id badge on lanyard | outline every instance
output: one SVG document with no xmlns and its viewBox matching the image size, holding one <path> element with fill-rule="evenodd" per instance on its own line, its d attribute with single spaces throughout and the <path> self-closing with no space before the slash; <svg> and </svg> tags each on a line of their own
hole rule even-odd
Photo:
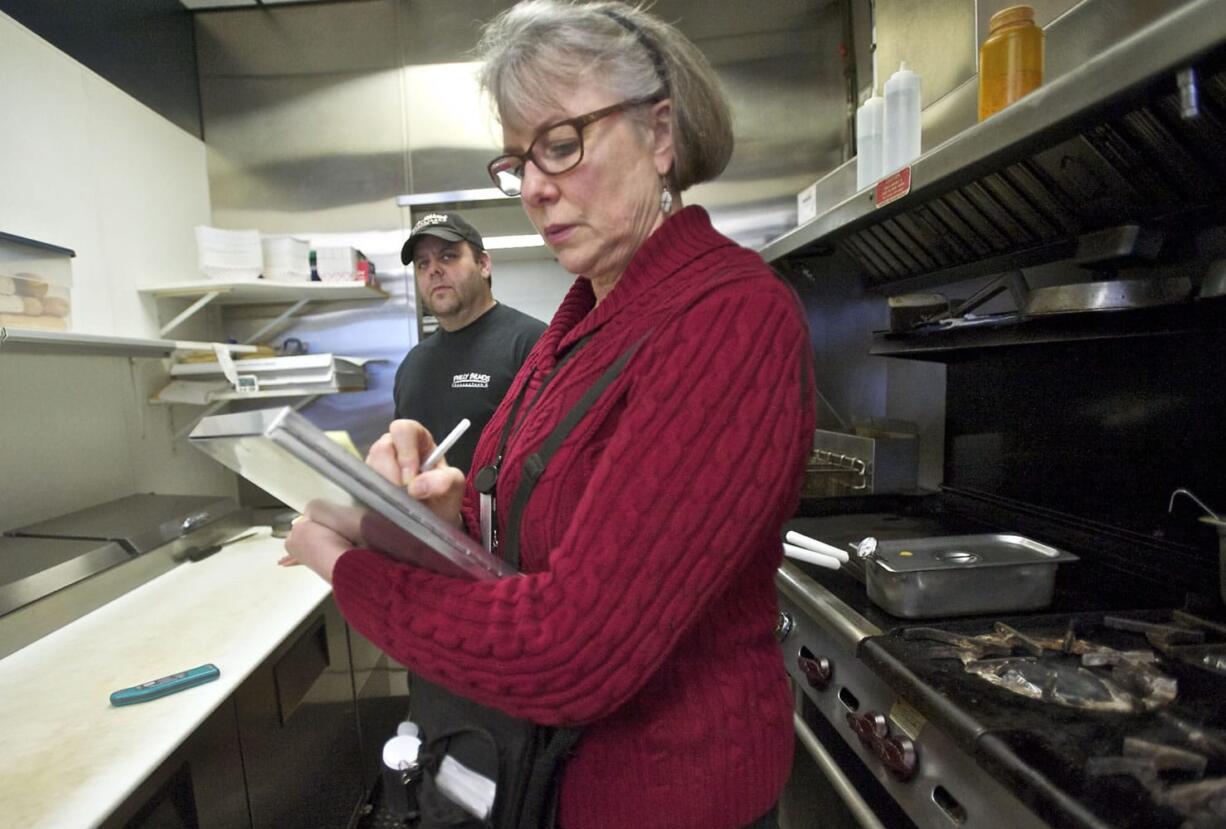
<svg viewBox="0 0 1226 829">
<path fill-rule="evenodd" d="M 490 494 L 483 493 L 479 495 L 480 513 L 481 537 L 483 545 L 487 552 L 493 552 L 492 538 L 493 530 L 493 496 Z"/>
<path fill-rule="evenodd" d="M 499 470 L 508 441 L 520 416 L 520 412 L 529 384 L 524 382 L 514 402 L 499 439 L 494 462 L 478 470 L 474 479 L 474 487 L 480 495 L 479 505 L 482 543 L 488 552 L 497 555 L 498 539 L 496 520 L 495 491 L 498 479 Z M 525 418 L 559 370 L 587 344 L 590 334 L 579 340 L 555 366 L 542 382 L 524 413 Z"/>
</svg>

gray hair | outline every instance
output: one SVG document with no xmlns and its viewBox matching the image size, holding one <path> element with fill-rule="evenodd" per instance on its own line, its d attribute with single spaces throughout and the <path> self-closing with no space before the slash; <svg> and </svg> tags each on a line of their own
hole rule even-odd
<svg viewBox="0 0 1226 829">
<path fill-rule="evenodd" d="M 730 109 L 718 80 L 706 57 L 674 27 L 638 7 L 608 0 L 580 3 L 557 0 L 530 0 L 516 4 L 486 25 L 477 51 L 483 63 L 478 79 L 482 90 L 492 98 L 502 122 L 523 123 L 543 106 L 558 105 L 557 94 L 574 88 L 577 78 L 594 77 L 625 100 L 659 96 L 671 98 L 675 162 L 670 178 L 678 192 L 718 176 L 727 166 L 733 147 Z"/>
</svg>

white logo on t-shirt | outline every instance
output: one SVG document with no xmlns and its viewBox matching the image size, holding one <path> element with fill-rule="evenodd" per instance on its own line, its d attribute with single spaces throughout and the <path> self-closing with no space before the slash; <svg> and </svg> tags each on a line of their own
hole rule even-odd
<svg viewBox="0 0 1226 829">
<path fill-rule="evenodd" d="M 488 388 L 490 381 L 490 375 L 477 373 L 465 373 L 453 375 L 452 388 Z"/>
</svg>

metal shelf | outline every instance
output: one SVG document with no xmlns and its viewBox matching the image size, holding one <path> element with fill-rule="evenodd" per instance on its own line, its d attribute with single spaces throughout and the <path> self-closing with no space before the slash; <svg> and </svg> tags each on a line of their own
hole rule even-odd
<svg viewBox="0 0 1226 829">
<path fill-rule="evenodd" d="M 313 399 L 318 396 L 366 391 L 366 387 L 326 389 L 295 387 L 286 387 L 277 389 L 253 392 L 221 391 L 209 393 L 206 400 L 200 403 L 184 401 L 164 400 L 152 397 L 149 401 L 151 405 L 189 406 L 196 405 L 207 406 L 241 400 L 253 400 L 298 397 Z"/>
<path fill-rule="evenodd" d="M 160 328 L 159 335 L 164 336 L 210 305 L 234 305 L 289 304 L 288 308 L 268 324 L 249 337 L 247 343 L 255 342 L 311 303 L 384 300 L 390 296 L 378 287 L 357 283 L 285 283 L 269 281 L 223 282 L 205 280 L 152 286 L 138 289 L 142 294 L 163 300 L 180 300 L 191 301 L 186 308 Z"/>
<path fill-rule="evenodd" d="M 955 362 L 972 358 L 997 349 L 1056 345 L 1067 343 L 1150 337 L 1220 335 L 1226 334 L 1226 299 L 1192 300 L 1176 305 L 1124 310 L 1105 310 L 1023 317 L 1016 314 L 1003 314 L 985 318 L 972 324 L 952 327 L 933 327 L 905 333 L 874 332 L 870 355 L 938 362 Z"/>
<path fill-rule="evenodd" d="M 366 387 L 329 390 L 294 388 L 287 387 L 274 390 L 254 392 L 220 391 L 209 394 L 207 400 L 201 403 L 165 400 L 152 398 L 148 401 L 151 405 L 166 406 L 203 406 L 201 410 L 190 418 L 189 422 L 175 433 L 174 438 L 179 439 L 189 434 L 201 420 L 222 410 L 231 402 L 243 400 L 260 400 L 298 398 L 289 406 L 296 412 L 313 403 L 319 396 L 365 391 Z"/>
<path fill-rule="evenodd" d="M 1226 20 L 1219 0 L 1194 0 L 1004 110 L 922 155 L 912 164 L 910 193 L 878 208 L 871 188 L 847 196 L 811 221 L 760 248 L 764 260 L 786 266 L 841 249 L 861 267 L 868 288 L 893 293 L 984 274 L 989 266 L 1013 267 L 1063 258 L 1078 235 L 1107 226 L 1181 215 L 1221 205 L 1226 177 Z M 1195 119 L 1182 118 L 1176 72 L 1196 66 L 1201 110 Z"/>
<path fill-rule="evenodd" d="M 213 344 L 199 342 L 133 338 L 0 327 L 0 352 L 15 349 L 30 351 L 142 357 L 167 357 L 177 350 L 212 350 Z M 224 344 L 233 353 L 249 353 L 256 351 L 255 346 Z"/>
</svg>

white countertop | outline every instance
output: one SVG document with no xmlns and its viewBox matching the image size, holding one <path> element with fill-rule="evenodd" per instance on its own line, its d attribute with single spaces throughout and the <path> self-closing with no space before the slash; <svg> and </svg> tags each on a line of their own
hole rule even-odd
<svg viewBox="0 0 1226 829">
<path fill-rule="evenodd" d="M 330 587 L 305 567 L 277 567 L 284 545 L 264 527 L 252 538 L 232 544 L 199 563 L 185 563 L 0 661 L 0 827 L 87 827 L 99 825 L 151 773 L 249 676 L 303 619 L 329 595 Z M 221 670 L 219 680 L 145 703 L 115 709 L 109 703 L 110 692 L 211 662 Z"/>
</svg>

